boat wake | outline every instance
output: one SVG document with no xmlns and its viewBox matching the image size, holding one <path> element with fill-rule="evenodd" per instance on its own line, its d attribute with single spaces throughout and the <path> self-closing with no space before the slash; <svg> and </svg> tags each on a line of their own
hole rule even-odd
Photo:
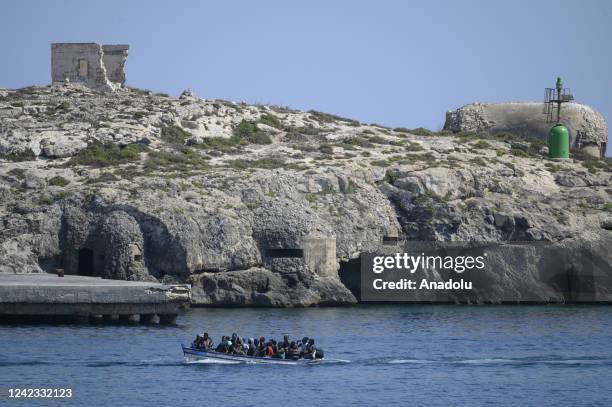
<svg viewBox="0 0 612 407">
<path fill-rule="evenodd" d="M 428 360 L 410 359 L 394 359 L 389 361 L 385 363 L 392 364 L 424 364 L 435 363 L 435 361 Z"/>
<path fill-rule="evenodd" d="M 488 365 L 508 365 L 525 366 L 538 364 L 575 366 L 584 365 L 608 365 L 612 363 L 612 360 L 605 358 L 580 358 L 576 359 L 522 358 L 482 358 L 478 359 L 455 359 L 439 360 L 417 359 L 397 359 L 387 360 L 385 364 L 394 364 L 399 365 L 406 364 L 427 365 L 431 364 L 448 365 L 473 365 L 477 366 Z"/>
</svg>

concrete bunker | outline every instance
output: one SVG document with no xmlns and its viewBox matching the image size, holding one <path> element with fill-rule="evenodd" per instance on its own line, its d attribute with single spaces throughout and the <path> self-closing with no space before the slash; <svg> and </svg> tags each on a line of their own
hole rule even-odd
<svg viewBox="0 0 612 407">
<path fill-rule="evenodd" d="M 338 278 L 336 252 L 336 240 L 335 236 L 328 236 L 310 235 L 303 240 L 302 244 L 304 261 L 309 270 L 321 277 L 333 277 Z"/>
<path fill-rule="evenodd" d="M 511 102 L 507 103 L 472 103 L 446 113 L 444 129 L 453 133 L 468 132 L 473 132 L 491 135 L 509 133 L 527 138 L 538 139 L 547 141 L 551 124 L 544 113 L 544 104 L 536 102 Z M 578 103 L 572 102 L 566 104 L 560 114 L 560 120 L 569 130 L 571 151 L 580 151 L 596 158 L 604 158 L 608 140 L 608 126 L 603 116 L 592 107 Z"/>
<path fill-rule="evenodd" d="M 297 244 L 298 247 L 271 247 L 263 248 L 262 252 L 268 266 L 274 269 L 278 267 L 282 268 L 287 261 L 296 260 L 310 272 L 321 277 L 333 277 L 338 278 L 337 270 L 336 247 L 336 241 L 335 237 L 316 235 L 309 235 L 302 239 L 301 244 Z"/>
<path fill-rule="evenodd" d="M 112 91 L 125 86 L 126 77 L 124 68 L 128 53 L 129 46 L 124 44 L 120 45 L 102 45 L 95 43 L 52 43 L 51 48 L 51 60 L 52 84 L 71 82 L 80 83 L 97 90 Z"/>
</svg>

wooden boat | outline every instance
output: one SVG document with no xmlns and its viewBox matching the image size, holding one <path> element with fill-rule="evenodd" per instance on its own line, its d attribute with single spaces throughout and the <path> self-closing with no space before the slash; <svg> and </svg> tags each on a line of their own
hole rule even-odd
<svg viewBox="0 0 612 407">
<path fill-rule="evenodd" d="M 181 345 L 185 358 L 189 360 L 206 362 L 211 363 L 231 364 L 242 363 L 270 364 L 291 365 L 299 365 L 315 363 L 322 361 L 324 359 L 300 359 L 296 360 L 286 359 L 281 359 L 266 357 L 244 356 L 197 349 L 189 346 Z"/>
</svg>

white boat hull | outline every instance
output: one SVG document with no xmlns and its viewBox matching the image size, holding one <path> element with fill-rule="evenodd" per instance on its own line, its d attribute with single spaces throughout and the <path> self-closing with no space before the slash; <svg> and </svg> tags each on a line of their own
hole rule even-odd
<svg viewBox="0 0 612 407">
<path fill-rule="evenodd" d="M 257 357 L 233 355 L 209 351 L 205 351 L 182 345 L 184 355 L 188 360 L 199 361 L 205 363 L 232 364 L 244 363 L 265 364 L 298 365 L 320 362 L 322 359 L 313 360 L 309 359 L 290 360 L 288 359 L 280 359 L 265 357 Z"/>
</svg>

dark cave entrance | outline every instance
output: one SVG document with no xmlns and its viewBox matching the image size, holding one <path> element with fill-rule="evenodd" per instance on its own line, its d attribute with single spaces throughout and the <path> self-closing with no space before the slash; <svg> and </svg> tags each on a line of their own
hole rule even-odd
<svg viewBox="0 0 612 407">
<path fill-rule="evenodd" d="M 293 248 L 286 249 L 270 249 L 266 250 L 266 257 L 271 258 L 303 258 L 303 249 Z"/>
<path fill-rule="evenodd" d="M 361 259 L 359 256 L 358 258 L 347 260 L 349 261 L 340 261 L 340 267 L 338 273 L 341 281 L 345 287 L 349 289 L 357 299 L 359 302 L 361 295 Z"/>
<path fill-rule="evenodd" d="M 90 276 L 94 276 L 94 263 L 93 265 L 94 260 L 93 251 L 87 248 L 79 249 L 78 258 L 78 275 Z"/>
</svg>

